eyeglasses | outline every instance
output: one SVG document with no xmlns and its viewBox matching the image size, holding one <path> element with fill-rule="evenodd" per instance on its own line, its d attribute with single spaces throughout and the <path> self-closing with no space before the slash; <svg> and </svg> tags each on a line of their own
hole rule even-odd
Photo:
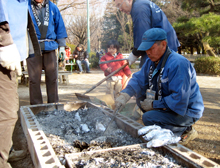
<svg viewBox="0 0 220 168">
<path fill-rule="evenodd" d="M 122 5 L 126 0 L 125 0 L 121 3 L 119 3 L 115 6 L 120 10 Z"/>
</svg>

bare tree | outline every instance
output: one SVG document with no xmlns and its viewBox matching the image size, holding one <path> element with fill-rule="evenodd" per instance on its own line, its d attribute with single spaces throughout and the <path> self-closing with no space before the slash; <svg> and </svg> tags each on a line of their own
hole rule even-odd
<svg viewBox="0 0 220 168">
<path fill-rule="evenodd" d="M 130 50 L 133 44 L 133 30 L 132 30 L 133 28 L 131 16 L 124 13 L 124 12 L 119 11 L 117 12 L 116 13 L 116 17 L 119 22 L 120 23 L 123 34 L 122 37 L 124 46 L 123 47 L 124 50 Z"/>
<path fill-rule="evenodd" d="M 87 17 L 85 16 L 73 16 L 67 28 L 68 36 L 67 42 L 76 44 L 80 43 L 86 45 L 87 43 Z M 92 43 L 91 44 L 91 48 L 95 49 L 98 45 L 98 39 L 97 37 L 100 32 L 100 19 L 96 18 L 93 14 L 90 18 L 90 39 Z"/>
<path fill-rule="evenodd" d="M 87 0 L 59 0 L 58 7 L 59 8 L 61 12 L 66 10 L 71 9 L 78 10 L 85 9 L 87 4 Z M 90 6 L 98 7 L 98 5 L 99 5 L 103 2 L 100 0 L 90 0 L 89 3 Z"/>
</svg>

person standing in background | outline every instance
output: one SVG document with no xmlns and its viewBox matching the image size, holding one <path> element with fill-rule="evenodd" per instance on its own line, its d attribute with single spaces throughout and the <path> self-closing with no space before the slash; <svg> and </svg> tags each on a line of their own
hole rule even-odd
<svg viewBox="0 0 220 168">
<path fill-rule="evenodd" d="M 137 50 L 142 41 L 142 37 L 145 31 L 152 28 L 160 28 L 164 29 L 167 33 L 168 39 L 167 37 L 168 45 L 169 47 L 176 52 L 177 51 L 180 44 L 177 38 L 176 33 L 174 29 L 168 20 L 166 16 L 162 10 L 155 4 L 152 2 L 148 0 L 114 0 L 115 2 L 116 7 L 123 12 L 124 12 L 131 15 L 133 23 L 133 35 L 134 47 L 132 51 L 129 56 L 129 65 L 133 64 L 140 55 L 141 57 L 141 61 L 139 67 L 141 68 L 145 62 L 145 61 L 148 57 L 145 51 L 139 51 Z"/>
<path fill-rule="evenodd" d="M 67 35 L 64 23 L 61 15 L 59 10 L 55 4 L 48 0 L 29 0 L 29 8 L 30 14 L 34 24 L 43 56 L 41 57 L 36 56 L 34 53 L 30 52 L 29 56 L 27 59 L 27 65 L 29 77 L 29 81 L 30 103 L 31 105 L 38 104 L 42 104 L 43 102 L 41 90 L 40 86 L 42 70 L 46 71 L 45 72 L 45 76 L 47 93 L 47 102 L 50 103 L 58 102 L 59 98 L 58 97 L 58 85 L 57 81 L 58 77 L 57 72 L 57 59 L 55 50 L 59 48 L 59 51 L 64 51 L 64 47 L 66 46 L 66 41 Z"/>
</svg>

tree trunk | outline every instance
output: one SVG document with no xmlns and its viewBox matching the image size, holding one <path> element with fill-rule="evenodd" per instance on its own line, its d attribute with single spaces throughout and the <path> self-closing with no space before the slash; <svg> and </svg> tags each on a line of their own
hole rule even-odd
<svg viewBox="0 0 220 168">
<path fill-rule="evenodd" d="M 181 47 L 178 47 L 178 53 L 181 54 Z"/>
<path fill-rule="evenodd" d="M 190 51 L 193 56 L 193 46 L 190 46 Z"/>
<path fill-rule="evenodd" d="M 204 48 L 209 56 L 212 56 L 217 57 L 213 50 L 208 43 L 209 42 L 203 42 L 203 44 Z"/>
<path fill-rule="evenodd" d="M 196 49 L 197 49 L 197 54 L 200 54 L 200 47 L 198 45 Z"/>
</svg>

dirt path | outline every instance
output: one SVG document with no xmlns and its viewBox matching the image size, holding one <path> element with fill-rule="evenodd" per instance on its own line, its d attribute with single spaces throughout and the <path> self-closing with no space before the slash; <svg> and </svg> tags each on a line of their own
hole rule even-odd
<svg viewBox="0 0 220 168">
<path fill-rule="evenodd" d="M 220 164 L 220 77 L 202 76 L 198 75 L 197 78 L 198 83 L 202 94 L 205 107 L 205 110 L 202 118 L 195 124 L 195 128 L 198 132 L 199 133 L 199 137 L 185 146 L 196 152 Z"/>
<path fill-rule="evenodd" d="M 204 101 L 205 109 L 203 117 L 195 124 L 195 129 L 199 132 L 199 137 L 185 146 L 190 149 L 220 164 L 220 101 L 220 77 L 214 77 L 210 76 L 198 75 L 197 78 Z M 74 73 L 69 76 L 69 84 L 59 84 L 59 98 L 60 102 L 70 102 L 78 100 L 74 93 L 83 93 L 104 78 L 103 72 L 98 70 L 93 70 L 91 74 L 78 74 Z M 13 137 L 14 149 L 27 149 L 27 144 L 21 125 L 19 118 L 14 131 Z M 19 85 L 18 90 L 20 102 L 20 106 L 29 105 L 29 90 L 27 86 L 23 85 Z M 11 163 L 13 168 L 23 168 L 25 167 L 32 168 L 34 167 L 29 153 L 27 151 L 27 157 L 20 161 Z M 87 95 L 91 96 L 104 95 L 105 93 L 105 82 L 99 86 L 88 94 Z M 44 103 L 46 103 L 46 90 L 44 80 L 42 76 L 42 82 L 41 87 L 44 100 Z"/>
</svg>

